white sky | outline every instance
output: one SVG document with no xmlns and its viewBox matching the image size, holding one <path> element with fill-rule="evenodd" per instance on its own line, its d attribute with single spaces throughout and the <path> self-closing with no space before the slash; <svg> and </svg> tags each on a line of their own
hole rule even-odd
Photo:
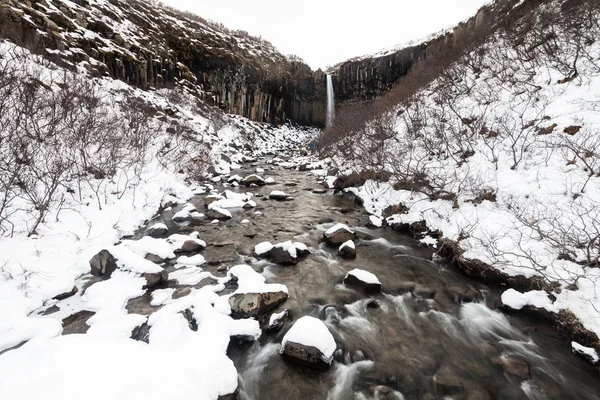
<svg viewBox="0 0 600 400">
<path fill-rule="evenodd" d="M 408 41 L 421 38 L 445 28 L 451 27 L 473 15 L 487 0 L 368 0 L 360 2 L 353 0 L 173 0 L 161 0 L 166 4 L 193 12 L 205 18 L 220 22 L 232 29 L 243 29 L 257 36 L 261 36 L 271 42 L 284 54 L 294 54 L 301 57 L 313 68 L 323 68 L 356 56 L 374 53 Z"/>
</svg>

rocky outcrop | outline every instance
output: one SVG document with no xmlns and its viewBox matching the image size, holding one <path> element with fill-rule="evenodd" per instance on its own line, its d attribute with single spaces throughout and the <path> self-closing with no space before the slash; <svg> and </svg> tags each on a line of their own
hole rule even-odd
<svg viewBox="0 0 600 400">
<path fill-rule="evenodd" d="M 94 76 L 110 76 L 144 89 L 168 87 L 178 84 L 194 88 L 193 92 L 210 104 L 217 106 L 226 112 L 241 115 L 256 121 L 283 123 L 289 120 L 296 123 L 310 125 L 323 125 L 325 118 L 325 77 L 321 71 L 314 72 L 302 61 L 282 56 L 269 42 L 249 36 L 246 32 L 230 31 L 220 25 L 210 23 L 197 16 L 182 13 L 150 2 L 138 0 L 112 0 L 104 2 L 53 0 L 0 0 L 0 38 L 6 38 L 65 67 L 85 69 Z"/>
</svg>

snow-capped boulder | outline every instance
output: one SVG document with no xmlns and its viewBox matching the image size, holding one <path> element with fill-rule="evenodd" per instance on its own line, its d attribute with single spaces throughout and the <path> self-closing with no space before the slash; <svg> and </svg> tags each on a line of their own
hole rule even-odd
<svg viewBox="0 0 600 400">
<path fill-rule="evenodd" d="M 341 245 L 338 250 L 338 256 L 345 259 L 352 259 L 356 258 L 356 248 L 354 243 L 352 240 L 348 240 Z"/>
<path fill-rule="evenodd" d="M 248 176 L 238 183 L 248 187 L 252 185 L 261 186 L 267 185 L 266 184 L 265 180 L 261 177 L 257 175 L 253 174 Z"/>
<path fill-rule="evenodd" d="M 192 212 L 196 212 L 197 211 L 195 206 L 191 204 L 186 204 L 183 209 L 173 215 L 172 219 L 174 222 L 179 224 L 189 222 L 192 218 Z"/>
<path fill-rule="evenodd" d="M 204 206 L 207 207 L 212 203 L 219 200 L 222 200 L 224 197 L 220 195 L 216 194 L 211 194 L 213 195 L 209 195 L 204 198 Z"/>
<path fill-rule="evenodd" d="M 376 294 L 381 292 L 382 286 L 380 282 L 376 276 L 370 272 L 360 269 L 353 269 L 347 273 L 344 279 L 344 284 L 354 287 L 366 294 Z"/>
<path fill-rule="evenodd" d="M 381 228 L 383 224 L 383 220 L 379 217 L 374 215 L 371 215 L 367 224 L 368 227 L 375 228 Z"/>
<path fill-rule="evenodd" d="M 189 252 L 200 251 L 206 247 L 206 243 L 202 240 L 195 238 L 191 236 L 179 234 L 173 234 L 166 240 L 170 245 L 173 252 Z"/>
<path fill-rule="evenodd" d="M 267 328 L 267 331 L 276 331 L 280 329 L 288 319 L 289 317 L 289 311 L 286 309 L 279 313 L 274 313 L 270 316 L 269 321 Z"/>
<path fill-rule="evenodd" d="M 332 245 L 339 245 L 350 240 L 355 240 L 356 236 L 355 232 L 347 226 L 343 224 L 338 223 L 323 233 L 323 239 L 328 243 Z"/>
<path fill-rule="evenodd" d="M 146 281 L 146 285 L 144 285 L 144 288 L 150 288 L 168 280 L 168 272 L 165 270 L 161 270 L 163 271 L 147 273 L 143 273 L 142 276 Z"/>
<path fill-rule="evenodd" d="M 97 276 L 108 278 L 117 268 L 117 263 L 115 258 L 108 250 L 104 249 L 92 257 L 89 262 L 91 269 L 91 274 Z"/>
<path fill-rule="evenodd" d="M 571 344 L 573 353 L 585 359 L 589 362 L 595 365 L 600 364 L 600 358 L 598 354 L 594 348 L 584 346 L 578 343 L 573 341 Z M 270 317 L 273 318 L 273 316 Z"/>
<path fill-rule="evenodd" d="M 332 334 L 321 320 L 309 316 L 305 316 L 296 321 L 283 338 L 280 350 L 280 354 L 289 359 L 314 368 L 323 369 L 329 368 L 332 362 L 334 353 L 337 346 Z"/>
<path fill-rule="evenodd" d="M 284 291 L 263 291 L 265 292 L 249 293 L 235 293 L 229 297 L 229 304 L 231 308 L 232 316 L 236 318 L 242 318 L 257 317 L 266 313 L 288 299 L 288 293 Z"/>
<path fill-rule="evenodd" d="M 269 196 L 269 199 L 273 200 L 282 201 L 286 200 L 289 197 L 285 192 L 276 190 L 274 191 L 272 191 Z"/>
<path fill-rule="evenodd" d="M 269 177 L 265 179 L 265 183 L 268 185 L 272 185 L 276 183 L 275 182 L 274 178 L 270 177 Z"/>
<path fill-rule="evenodd" d="M 151 226 L 147 228 L 147 233 L 149 236 L 157 238 L 162 237 L 167 235 L 169 231 L 166 225 L 162 223 L 156 223 Z"/>
<path fill-rule="evenodd" d="M 214 204 L 210 204 L 208 208 L 207 215 L 208 217 L 213 219 L 222 220 L 230 219 L 233 217 L 232 216 L 231 212 L 223 208 L 214 205 Z"/>
<path fill-rule="evenodd" d="M 270 242 L 261 242 L 255 246 L 254 252 L 256 256 L 265 258 L 269 256 L 273 246 Z"/>
</svg>

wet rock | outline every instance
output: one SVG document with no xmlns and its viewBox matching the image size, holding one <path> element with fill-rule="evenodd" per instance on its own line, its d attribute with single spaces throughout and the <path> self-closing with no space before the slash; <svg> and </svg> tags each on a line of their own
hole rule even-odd
<svg viewBox="0 0 600 400">
<path fill-rule="evenodd" d="M 65 318 L 62 320 L 63 330 L 62 335 L 75 334 L 80 334 L 85 333 L 89 330 L 89 325 L 87 325 L 87 321 L 96 313 L 86 310 L 82 310 Z"/>
<path fill-rule="evenodd" d="M 329 191 L 326 189 L 314 189 L 311 191 L 315 194 L 325 194 Z"/>
<path fill-rule="evenodd" d="M 238 398 L 239 391 L 237 388 L 236 391 L 233 393 L 225 395 L 218 396 L 217 400 L 237 400 Z"/>
<path fill-rule="evenodd" d="M 477 288 L 472 285 L 464 283 L 454 283 L 446 286 L 445 291 L 452 297 L 454 301 L 460 304 L 463 303 L 478 302 L 483 300 L 483 296 L 481 292 Z"/>
<path fill-rule="evenodd" d="M 163 237 L 167 235 L 169 232 L 167 226 L 161 223 L 157 223 L 147 228 L 147 234 L 152 237 L 157 238 Z"/>
<path fill-rule="evenodd" d="M 146 281 L 146 286 L 145 284 L 144 288 L 150 288 L 168 280 L 168 273 L 166 270 L 162 270 L 162 271 L 154 273 L 143 273 L 142 276 Z"/>
<path fill-rule="evenodd" d="M 232 310 L 232 315 L 236 318 L 241 318 L 256 317 L 264 314 L 288 299 L 288 293 L 281 291 L 276 292 L 254 293 L 237 293 L 232 295 L 228 300 Z"/>
<path fill-rule="evenodd" d="M 491 359 L 492 363 L 502 368 L 504 373 L 518 378 L 524 380 L 531 379 L 531 370 L 530 366 L 528 362 L 522 358 L 514 355 L 501 355 L 500 357 L 496 357 Z"/>
<path fill-rule="evenodd" d="M 52 299 L 57 300 L 63 300 L 70 297 L 74 296 L 78 291 L 79 289 L 76 287 L 78 286 L 73 286 L 73 287 L 70 291 L 57 295 Z"/>
<path fill-rule="evenodd" d="M 266 330 L 272 332 L 280 330 L 281 328 L 289 318 L 290 315 L 288 310 L 286 309 L 279 313 L 275 313 L 270 316 L 269 322 Z"/>
<path fill-rule="evenodd" d="M 306 316 L 299 319 L 286 334 L 283 339 L 280 353 L 283 357 L 302 364 L 308 366 L 318 369 L 328 369 L 333 361 L 333 356 L 336 349 L 336 344 L 332 335 L 325 324 L 317 318 Z"/>
<path fill-rule="evenodd" d="M 249 187 L 253 185 L 259 186 L 263 186 L 267 184 L 266 183 L 265 180 L 261 177 L 257 175 L 253 174 L 248 176 L 238 183 L 242 185 Z"/>
<path fill-rule="evenodd" d="M 296 182 L 288 182 L 283 185 L 289 187 L 294 187 L 298 185 Z"/>
<path fill-rule="evenodd" d="M 415 282 L 405 281 L 406 282 L 401 282 L 396 284 L 393 286 L 385 286 L 383 289 L 385 292 L 394 295 L 400 295 L 411 292 L 412 293 L 417 285 Z"/>
<path fill-rule="evenodd" d="M 91 274 L 96 276 L 100 276 L 105 278 L 109 278 L 113 272 L 117 269 L 116 259 L 107 249 L 102 250 L 94 256 L 92 258 L 89 263 L 91 268 Z"/>
<path fill-rule="evenodd" d="M 230 263 L 237 259 L 238 255 L 236 251 L 235 245 L 231 244 L 220 246 L 208 246 L 203 254 L 208 265 L 219 265 L 223 263 Z"/>
<path fill-rule="evenodd" d="M 358 350 L 353 354 L 352 359 L 353 362 L 357 362 L 364 361 L 366 358 L 364 354 L 361 350 Z"/>
<path fill-rule="evenodd" d="M 356 257 L 356 249 L 355 245 L 353 241 L 349 240 L 349 241 L 345 242 L 339 247 L 337 255 L 342 258 L 347 259 L 355 259 Z"/>
<path fill-rule="evenodd" d="M 339 172 L 339 168 L 334 167 L 334 168 L 329 169 L 327 172 L 327 176 L 336 176 Z"/>
<path fill-rule="evenodd" d="M 491 400 L 492 396 L 485 390 L 481 388 L 475 388 L 470 390 L 469 389 L 466 400 Z"/>
<path fill-rule="evenodd" d="M 456 375 L 452 369 L 448 365 L 444 365 L 439 368 L 434 376 L 434 382 L 437 394 L 443 396 L 451 396 L 460 394 L 464 391 L 464 387 L 462 382 Z"/>
<path fill-rule="evenodd" d="M 381 293 L 382 286 L 377 277 L 373 274 L 367 271 L 359 269 L 353 269 L 347 273 L 343 281 L 345 285 L 351 286 L 359 290 L 368 295 L 371 295 Z"/>
<path fill-rule="evenodd" d="M 345 242 L 356 239 L 356 233 L 347 226 L 343 224 L 336 224 L 336 225 L 327 230 L 323 235 L 323 239 L 329 244 L 334 245 L 340 245 Z"/>
</svg>

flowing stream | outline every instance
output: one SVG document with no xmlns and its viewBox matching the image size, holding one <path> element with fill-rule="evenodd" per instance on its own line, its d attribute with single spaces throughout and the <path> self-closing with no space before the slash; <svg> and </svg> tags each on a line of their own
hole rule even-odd
<svg viewBox="0 0 600 400">
<path fill-rule="evenodd" d="M 253 191 L 257 205 L 255 210 L 233 210 L 233 219 L 215 225 L 207 222 L 194 227 L 208 244 L 203 253 L 208 262 L 205 269 L 216 275 L 225 275 L 224 267 L 246 262 L 267 277 L 267 281 L 285 284 L 289 290 L 289 299 L 273 311 L 289 310 L 291 317 L 279 332 L 264 333 L 258 342 L 251 343 L 232 340 L 228 352 L 239 372 L 239 400 L 293 399 L 359 400 L 370 399 L 598 399 L 600 394 L 598 372 L 590 365 L 571 353 L 570 346 L 547 324 L 516 315 L 505 315 L 497 309 L 502 288 L 486 286 L 463 276 L 451 266 L 432 261 L 432 250 L 420 246 L 411 238 L 387 228 L 366 228 L 368 217 L 351 196 L 323 193 L 315 175 L 283 168 L 263 160 L 235 172 L 243 176 L 253 173 L 258 166 L 265 169 L 264 176 L 273 176 L 277 184 L 258 188 L 235 188 L 240 192 Z M 320 372 L 291 362 L 279 355 L 279 343 L 293 322 L 306 314 L 323 319 L 339 345 L 332 368 Z M 312 253 L 295 266 L 280 266 L 252 257 L 254 245 L 263 241 L 278 243 L 290 239 L 307 243 Z M 328 247 L 320 241 L 323 231 L 338 221 L 355 228 L 358 234 L 356 260 L 343 260 L 337 256 L 337 249 Z M 368 297 L 343 285 L 344 273 L 354 268 L 362 268 L 375 274 L 383 284 L 383 294 Z M 460 304 L 449 294 L 448 285 L 476 288 L 483 294 L 483 301 Z M 294 197 L 293 201 L 280 202 L 267 199 L 271 190 L 282 190 Z M 161 217 L 174 233 L 182 228 L 170 220 L 178 208 L 164 212 Z M 127 307 L 137 313 L 142 303 L 131 302 Z M 203 206 L 203 196 L 198 196 L 194 201 L 200 210 Z M 246 218 L 252 222 L 248 225 L 239 223 Z"/>
</svg>

